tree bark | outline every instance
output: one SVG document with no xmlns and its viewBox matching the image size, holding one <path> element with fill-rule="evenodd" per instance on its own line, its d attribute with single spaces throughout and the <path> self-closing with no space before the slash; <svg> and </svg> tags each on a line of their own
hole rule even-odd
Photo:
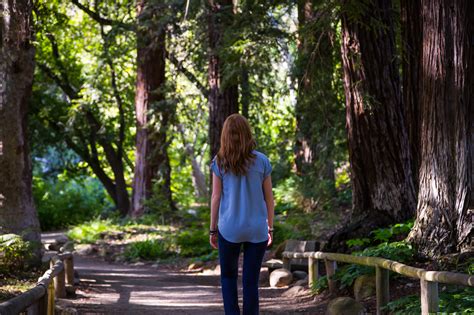
<svg viewBox="0 0 474 315">
<path fill-rule="evenodd" d="M 346 101 L 346 124 L 350 159 L 353 201 L 352 222 L 369 229 L 379 226 L 406 220 L 414 215 L 416 204 L 416 198 L 411 168 L 408 140 L 405 123 L 395 51 L 394 29 L 391 15 L 392 5 L 390 0 L 374 0 L 369 3 L 362 1 L 351 1 L 352 6 L 356 4 L 362 9 L 360 15 L 349 19 L 347 15 L 342 14 L 342 55 L 344 75 L 344 86 Z M 364 23 L 375 19 L 378 23 L 370 23 L 370 30 Z"/>
<path fill-rule="evenodd" d="M 135 104 L 137 124 L 135 170 L 133 183 L 132 210 L 131 215 L 135 217 L 142 215 L 145 210 L 145 200 L 151 197 L 154 183 L 160 184 L 160 197 L 169 208 L 175 209 L 170 189 L 171 183 L 169 159 L 167 152 L 169 144 L 167 138 L 168 127 L 174 111 L 174 106 L 166 102 L 164 94 L 165 76 L 165 59 L 166 55 L 165 40 L 165 25 L 159 25 L 150 26 L 154 19 L 158 19 L 156 15 L 157 11 L 151 4 L 144 0 L 139 0 L 137 6 L 138 23 L 137 36 L 137 79 Z M 153 115 L 160 125 L 153 124 Z"/>
<path fill-rule="evenodd" d="M 474 31 L 473 2 L 468 0 L 426 0 L 422 2 L 423 43 L 421 73 L 421 157 L 417 217 L 409 238 L 421 256 L 433 258 L 446 254 L 462 251 L 472 250 L 472 243 L 474 215 L 473 172 L 474 132 L 473 127 L 474 115 L 473 100 L 474 82 L 473 78 L 474 56 L 473 37 Z"/>
<path fill-rule="evenodd" d="M 33 38 L 32 23 L 32 1 L 26 0 L 2 1 L 0 8 L 0 124 L 0 234 L 11 233 L 18 234 L 35 245 L 33 252 L 33 264 L 41 263 L 41 239 L 39 222 L 32 196 L 32 171 L 26 129 L 27 123 L 28 101 L 31 93 L 34 69 L 34 59 L 35 49 L 31 42 Z"/>
<path fill-rule="evenodd" d="M 421 4 L 420 0 L 401 0 L 401 19 L 402 45 L 403 95 L 403 102 L 405 109 L 405 119 L 410 147 L 412 171 L 414 180 L 415 193 L 418 193 L 418 173 L 420 161 L 420 129 L 421 125 L 420 108 L 420 88 L 422 40 L 421 13 Z"/>
<path fill-rule="evenodd" d="M 224 59 L 220 55 L 220 51 L 223 47 L 223 36 L 226 29 L 231 25 L 233 18 L 233 0 L 223 0 L 217 1 L 213 0 L 209 0 L 208 4 L 209 10 L 208 22 L 209 52 L 208 78 L 209 86 L 209 138 L 211 149 L 211 157 L 216 155 L 220 146 L 220 136 L 225 119 L 230 115 L 239 111 L 238 96 L 238 80 L 226 80 L 230 83 L 223 87 L 224 70 Z"/>
</svg>

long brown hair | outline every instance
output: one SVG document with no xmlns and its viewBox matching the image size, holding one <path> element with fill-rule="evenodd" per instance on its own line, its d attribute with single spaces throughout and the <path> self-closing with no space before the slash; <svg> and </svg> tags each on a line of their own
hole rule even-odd
<svg viewBox="0 0 474 315">
<path fill-rule="evenodd" d="M 256 155 L 252 152 L 256 147 L 256 142 L 253 137 L 249 123 L 245 117 L 236 113 L 227 117 L 224 123 L 220 139 L 220 148 L 217 154 L 217 162 L 221 169 L 225 171 L 229 170 L 236 175 L 245 175 L 251 162 L 255 159 Z"/>
</svg>

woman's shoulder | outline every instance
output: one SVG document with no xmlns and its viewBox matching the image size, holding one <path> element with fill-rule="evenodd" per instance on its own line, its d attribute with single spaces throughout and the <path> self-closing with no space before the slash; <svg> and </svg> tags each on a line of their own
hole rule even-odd
<svg viewBox="0 0 474 315">
<path fill-rule="evenodd" d="M 264 160 L 269 160 L 267 156 L 267 155 L 262 152 L 257 150 L 253 150 L 253 153 L 256 155 L 257 159 Z"/>
</svg>

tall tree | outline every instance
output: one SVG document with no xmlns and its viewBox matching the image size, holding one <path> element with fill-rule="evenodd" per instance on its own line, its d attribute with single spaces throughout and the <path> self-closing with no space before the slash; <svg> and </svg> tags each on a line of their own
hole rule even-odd
<svg viewBox="0 0 474 315">
<path fill-rule="evenodd" d="M 37 63 L 39 70 L 36 74 L 37 80 L 34 91 L 35 100 L 33 110 L 35 120 L 40 122 L 37 127 L 42 141 L 55 145 L 58 141 L 62 141 L 88 164 L 93 173 L 100 181 L 122 215 L 126 215 L 130 208 L 130 197 L 127 189 L 126 172 L 127 166 L 133 168 L 126 154 L 127 145 L 132 141 L 127 141 L 127 127 L 130 123 L 132 115 L 126 109 L 125 76 L 120 70 L 124 62 L 111 52 L 111 46 L 117 43 L 116 38 L 122 35 L 117 30 L 126 26 L 117 26 L 118 22 L 113 22 L 101 16 L 99 2 L 94 3 L 93 9 L 76 0 L 71 2 L 86 13 L 83 19 L 83 28 L 75 29 L 64 12 L 70 9 L 70 4 L 50 3 L 38 1 L 35 7 L 37 22 L 37 37 L 39 44 L 37 50 Z M 70 33 L 74 34 L 78 32 L 103 49 L 94 50 L 91 59 L 99 60 L 97 68 L 84 66 L 79 57 L 82 52 L 78 52 L 78 47 L 83 47 L 84 43 L 79 39 L 71 40 Z M 100 87 L 100 100 L 91 100 L 88 95 L 96 93 L 95 84 Z M 97 81 L 84 84 L 93 71 Z M 98 27 L 88 30 L 85 25 L 92 22 Z M 108 115 L 106 111 L 119 113 L 115 116 Z M 104 31 L 107 25 L 115 26 L 108 31 Z M 53 131 L 54 137 L 49 136 Z"/>
<path fill-rule="evenodd" d="M 473 174 L 474 162 L 474 91 L 474 44 L 472 34 L 474 34 L 474 3 L 468 0 L 427 0 L 422 2 L 421 10 L 423 34 L 421 73 L 421 95 L 420 110 L 421 118 L 419 188 L 417 214 L 415 224 L 409 236 L 422 256 L 434 258 L 445 254 L 472 249 L 472 240 L 474 228 L 474 179 Z"/>
<path fill-rule="evenodd" d="M 208 0 L 208 18 L 209 62 L 208 67 L 209 99 L 209 138 L 211 149 L 211 157 L 216 155 L 220 146 L 220 136 L 224 121 L 230 115 L 239 111 L 238 94 L 238 80 L 229 75 L 229 71 L 225 72 L 226 67 L 224 61 L 223 52 L 225 48 L 225 33 L 232 24 L 234 12 L 233 0 Z"/>
<path fill-rule="evenodd" d="M 0 10 L 0 116 L 0 233 L 15 233 L 21 235 L 24 239 L 36 244 L 34 252 L 35 262 L 41 261 L 41 240 L 39 223 L 32 196 L 32 172 L 26 130 L 27 122 L 28 102 L 31 92 L 33 79 L 35 50 L 32 44 L 33 31 L 32 24 L 32 11 L 33 3 L 29 0 L 16 0 L 0 3 Z"/>
<path fill-rule="evenodd" d="M 302 177 L 302 189 L 312 202 L 312 206 L 317 206 L 319 201 L 322 197 L 330 198 L 335 191 L 334 163 L 335 139 L 338 128 L 343 127 L 343 120 L 338 119 L 343 108 L 337 100 L 335 90 L 332 85 L 335 63 L 333 42 L 334 36 L 330 11 L 325 6 L 325 1 L 299 0 L 297 4 L 298 8 L 298 55 L 297 66 L 298 96 L 295 110 L 296 122 L 295 160 L 298 175 Z"/>
<path fill-rule="evenodd" d="M 390 0 L 377 0 L 367 1 L 352 0 L 344 2 L 342 9 L 342 56 L 344 75 L 344 86 L 346 101 L 346 122 L 351 170 L 352 190 L 353 198 L 352 227 L 363 225 L 366 230 L 377 226 L 405 220 L 413 216 L 416 206 L 416 198 L 412 175 L 408 137 L 406 130 L 395 47 L 394 27 L 392 17 L 392 4 Z"/>
<path fill-rule="evenodd" d="M 145 202 L 152 194 L 154 185 L 159 185 L 158 191 L 164 207 L 175 208 L 172 198 L 171 189 L 171 170 L 167 150 L 169 143 L 167 132 L 174 113 L 174 104 L 165 101 L 166 49 L 165 45 L 166 31 L 166 25 L 158 14 L 164 9 L 159 5 L 155 5 L 153 1 L 140 0 L 137 4 L 137 76 L 135 106 L 137 127 L 136 144 L 135 172 L 133 181 L 132 216 L 138 216 L 144 213 L 145 207 Z"/>
<path fill-rule="evenodd" d="M 414 181 L 415 191 L 418 192 L 418 172 L 420 160 L 420 129 L 421 125 L 420 108 L 420 95 L 421 91 L 420 86 L 422 41 L 421 12 L 421 0 L 401 0 L 400 4 L 401 8 L 402 55 L 403 91 L 403 102 L 405 110 L 405 118 L 410 148 L 412 170 Z"/>
</svg>

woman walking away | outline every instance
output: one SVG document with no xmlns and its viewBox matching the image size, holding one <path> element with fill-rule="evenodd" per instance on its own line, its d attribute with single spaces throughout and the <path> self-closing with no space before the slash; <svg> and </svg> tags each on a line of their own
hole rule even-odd
<svg viewBox="0 0 474 315">
<path fill-rule="evenodd" d="M 238 263 L 240 251 L 243 246 L 243 272 L 242 276 L 243 296 L 243 315 L 259 314 L 259 302 L 258 287 L 261 264 L 266 248 L 271 245 L 273 237 L 273 228 L 274 206 L 271 177 L 272 166 L 267 156 L 255 149 L 256 143 L 252 135 L 249 123 L 244 116 L 237 114 L 231 114 L 224 122 L 220 143 L 220 150 L 212 160 L 211 167 L 213 175 L 210 229 L 210 243 L 213 248 L 218 248 L 221 271 L 221 282 L 225 313 L 227 315 L 240 314 L 237 291 Z"/>
</svg>

